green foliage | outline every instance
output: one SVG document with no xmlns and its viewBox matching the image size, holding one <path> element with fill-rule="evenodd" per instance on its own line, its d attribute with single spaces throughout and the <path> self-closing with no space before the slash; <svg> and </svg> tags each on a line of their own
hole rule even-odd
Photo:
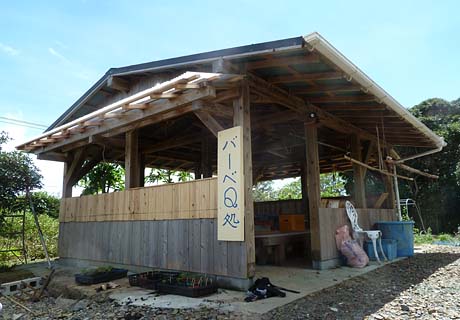
<svg viewBox="0 0 460 320">
<path fill-rule="evenodd" d="M 281 200 L 296 199 L 302 199 L 301 183 L 300 179 L 296 179 L 296 180 L 285 185 L 278 190 L 277 195 L 277 199 Z"/>
<path fill-rule="evenodd" d="M 2 212 L 16 211 L 18 206 L 17 197 L 28 191 L 42 187 L 42 177 L 39 172 L 32 159 L 29 155 L 22 152 L 12 151 L 10 152 L 2 151 L 0 147 L 0 223 Z M 8 137 L 4 132 L 0 132 L 0 146 L 10 139 Z"/>
<path fill-rule="evenodd" d="M 183 182 L 188 181 L 192 179 L 192 175 L 188 172 L 181 171 L 177 171 L 165 169 L 160 169 L 152 168 L 149 174 L 145 178 L 145 183 L 172 183 L 175 181 Z"/>
<path fill-rule="evenodd" d="M 335 173 L 326 173 L 320 175 L 320 179 L 321 197 L 337 197 L 341 196 L 346 195 L 345 184 L 345 180 L 341 174 Z"/>
<path fill-rule="evenodd" d="M 433 237 L 432 232 L 431 228 L 428 228 L 426 233 L 420 232 L 414 228 L 414 243 L 417 244 L 431 244 L 434 240 L 434 235 Z"/>
<path fill-rule="evenodd" d="M 25 244 L 29 260 L 45 259 L 45 255 L 39 239 L 38 232 L 31 212 L 26 212 L 25 229 Z M 59 222 L 58 220 L 47 215 L 40 215 L 38 218 L 50 256 L 53 257 L 57 256 L 57 245 L 59 226 Z M 0 250 L 8 248 L 21 248 L 22 244 L 21 235 L 7 237 L 1 236 L 7 233 L 16 232 L 20 231 L 22 227 L 22 219 L 15 218 L 17 219 L 7 219 L 2 227 L 2 231 L 0 234 Z M 0 254 L 0 265 L 4 264 L 8 265 L 19 262 L 19 261 L 13 253 L 8 253 L 4 252 Z"/>
<path fill-rule="evenodd" d="M 273 185 L 274 185 L 274 181 L 264 181 L 257 183 L 258 184 L 253 187 L 253 200 L 257 202 L 268 201 L 275 200 L 277 197 L 277 195 Z"/>
<path fill-rule="evenodd" d="M 98 164 L 91 170 L 78 182 L 78 186 L 83 187 L 82 195 L 86 195 L 103 193 L 107 193 L 111 191 L 117 191 L 124 190 L 124 168 L 118 164 L 104 162 Z"/>
<path fill-rule="evenodd" d="M 45 214 L 58 219 L 60 204 L 60 199 L 44 191 L 38 191 L 31 193 L 32 201 L 35 210 L 38 215 Z M 17 200 L 20 207 L 29 208 L 29 200 L 24 196 L 19 196 Z"/>
<path fill-rule="evenodd" d="M 254 201 L 270 201 L 277 200 L 300 199 L 302 198 L 301 182 L 299 177 L 293 181 L 283 186 L 279 189 L 275 191 L 273 181 L 266 181 L 258 183 L 253 189 L 253 195 Z M 345 180 L 338 174 L 329 173 L 327 174 L 321 174 L 320 179 L 321 197 L 338 197 L 346 194 L 345 189 Z"/>
<path fill-rule="evenodd" d="M 414 198 L 420 206 L 425 225 L 431 226 L 436 233 L 456 231 L 457 227 L 460 223 L 458 212 L 460 207 L 460 99 L 449 103 L 441 99 L 429 99 L 412 108 L 411 112 L 433 131 L 444 138 L 448 145 L 441 152 L 428 156 L 412 160 L 406 163 L 410 166 L 424 170 L 439 176 L 438 181 L 414 175 L 415 185 L 402 182 L 400 188 L 401 198 L 410 197 Z M 420 150 L 406 149 L 401 152 L 410 155 L 421 151 Z"/>
</svg>

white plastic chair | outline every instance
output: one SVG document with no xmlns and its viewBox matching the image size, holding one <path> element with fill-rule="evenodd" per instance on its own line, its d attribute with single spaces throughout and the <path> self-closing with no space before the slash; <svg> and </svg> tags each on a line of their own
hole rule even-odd
<svg viewBox="0 0 460 320">
<path fill-rule="evenodd" d="M 384 260 L 387 261 L 387 258 L 383 250 L 381 240 L 382 234 L 380 230 L 364 230 L 359 226 L 358 221 L 358 214 L 352 203 L 350 201 L 346 201 L 345 205 L 347 214 L 352 226 L 353 232 L 353 236 L 355 239 L 361 235 L 359 234 L 365 234 L 372 241 L 373 245 L 374 253 L 378 262 L 380 263 L 380 259 L 377 250 L 376 243 L 378 239 L 379 244 Z"/>
</svg>

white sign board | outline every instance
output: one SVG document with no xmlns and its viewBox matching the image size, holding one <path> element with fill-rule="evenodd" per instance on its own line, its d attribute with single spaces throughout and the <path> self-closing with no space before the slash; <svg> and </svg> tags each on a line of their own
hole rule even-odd
<svg viewBox="0 0 460 320">
<path fill-rule="evenodd" d="M 243 131 L 241 126 L 237 126 L 229 129 L 218 132 L 218 204 L 217 221 L 218 225 L 217 234 L 218 240 L 223 241 L 244 241 L 244 191 L 243 152 L 242 139 Z"/>
</svg>

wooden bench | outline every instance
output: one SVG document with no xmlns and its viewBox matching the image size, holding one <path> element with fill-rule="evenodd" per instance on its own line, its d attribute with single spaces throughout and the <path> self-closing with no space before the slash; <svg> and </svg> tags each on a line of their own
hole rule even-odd
<svg viewBox="0 0 460 320">
<path fill-rule="evenodd" d="M 255 235 L 256 257 L 256 261 L 261 264 L 266 264 L 271 251 L 273 251 L 274 257 L 274 262 L 277 266 L 283 264 L 286 259 L 286 250 L 287 246 L 292 245 L 298 243 L 307 244 L 309 233 L 308 231 L 303 231 L 301 232 L 288 232 L 290 233 L 273 232 Z"/>
</svg>

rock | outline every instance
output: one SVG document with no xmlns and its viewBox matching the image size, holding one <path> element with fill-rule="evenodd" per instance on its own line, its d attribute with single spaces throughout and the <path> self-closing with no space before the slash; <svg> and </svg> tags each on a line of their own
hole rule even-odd
<svg viewBox="0 0 460 320">
<path fill-rule="evenodd" d="M 406 311 L 406 312 L 410 311 L 410 308 L 406 305 L 403 304 L 400 306 L 402 311 Z"/>
<path fill-rule="evenodd" d="M 77 302 L 77 300 L 72 299 L 68 299 L 61 296 L 59 296 L 55 301 L 56 306 L 57 306 L 62 309 L 66 309 Z"/>
<path fill-rule="evenodd" d="M 73 311 L 79 311 L 87 308 L 91 302 L 87 299 L 83 299 L 81 300 L 80 300 L 73 305 L 71 309 Z"/>
</svg>

